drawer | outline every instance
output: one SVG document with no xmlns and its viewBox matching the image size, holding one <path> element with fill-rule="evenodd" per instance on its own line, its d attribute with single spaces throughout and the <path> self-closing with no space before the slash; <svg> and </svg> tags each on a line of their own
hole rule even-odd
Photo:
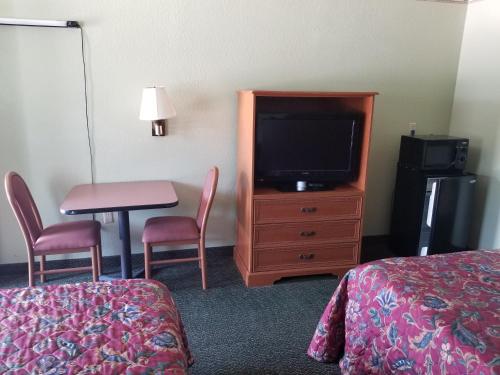
<svg viewBox="0 0 500 375">
<path fill-rule="evenodd" d="M 339 243 L 335 244 L 305 246 L 293 246 L 285 248 L 261 249 L 254 252 L 254 271 L 263 271 L 284 269 L 297 268 L 307 268 L 335 266 L 345 264 L 351 264 L 356 263 L 356 258 L 358 250 L 358 243 Z"/>
<path fill-rule="evenodd" d="M 360 220 L 344 220 L 340 221 L 333 221 L 311 222 L 280 224 L 254 225 L 254 247 L 278 246 L 291 245 L 301 243 L 338 242 L 344 242 L 357 241 L 359 238 Z"/>
<path fill-rule="evenodd" d="M 362 196 L 357 195 L 353 196 L 335 197 L 296 199 L 270 200 L 254 200 L 254 223 L 258 224 L 278 222 L 297 222 L 321 220 L 356 219 L 361 217 Z"/>
</svg>

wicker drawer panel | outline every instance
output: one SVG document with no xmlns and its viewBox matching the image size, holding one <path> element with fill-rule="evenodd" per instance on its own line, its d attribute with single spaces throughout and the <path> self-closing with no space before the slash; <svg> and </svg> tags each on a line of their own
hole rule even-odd
<svg viewBox="0 0 500 375">
<path fill-rule="evenodd" d="M 353 219 L 361 218 L 362 196 L 347 196 L 345 197 L 335 197 L 308 199 L 261 200 L 254 200 L 254 220 L 255 224 L 271 223 L 276 222 L 298 222 L 322 220 Z"/>
<path fill-rule="evenodd" d="M 356 263 L 358 248 L 358 243 L 338 243 L 333 244 L 293 246 L 285 248 L 269 248 L 257 250 L 254 255 L 254 271 L 263 271 L 284 269 L 337 266 L 343 264 L 351 264 Z"/>
<path fill-rule="evenodd" d="M 292 245 L 302 243 L 346 242 L 355 241 L 359 239 L 360 220 L 343 220 L 341 221 L 333 221 L 311 222 L 280 224 L 257 225 L 254 228 L 254 247 L 260 247 L 275 246 Z"/>
</svg>

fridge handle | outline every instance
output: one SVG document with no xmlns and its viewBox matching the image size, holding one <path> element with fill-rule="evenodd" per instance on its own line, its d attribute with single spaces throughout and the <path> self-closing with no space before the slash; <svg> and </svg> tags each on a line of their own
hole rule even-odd
<svg viewBox="0 0 500 375">
<path fill-rule="evenodd" d="M 436 194 L 437 182 L 433 182 L 432 184 L 432 188 L 431 193 L 429 200 L 429 204 L 428 208 L 427 215 L 426 223 L 428 227 L 432 227 L 432 221 L 433 217 L 434 209 Z"/>
</svg>

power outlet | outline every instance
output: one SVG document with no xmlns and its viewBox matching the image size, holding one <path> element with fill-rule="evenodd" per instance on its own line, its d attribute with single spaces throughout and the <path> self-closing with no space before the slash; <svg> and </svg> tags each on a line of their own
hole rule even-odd
<svg viewBox="0 0 500 375">
<path fill-rule="evenodd" d="M 411 136 L 414 136 L 416 134 L 416 130 L 417 124 L 416 122 L 409 122 L 408 127 L 409 125 L 409 131 Z"/>
<path fill-rule="evenodd" d="M 110 224 L 114 222 L 114 217 L 113 212 L 107 212 L 103 213 L 103 223 L 106 224 Z"/>
</svg>

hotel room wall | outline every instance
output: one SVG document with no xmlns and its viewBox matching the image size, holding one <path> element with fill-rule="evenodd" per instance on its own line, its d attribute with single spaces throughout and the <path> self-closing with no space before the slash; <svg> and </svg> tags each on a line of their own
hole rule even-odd
<svg viewBox="0 0 500 375">
<path fill-rule="evenodd" d="M 18 47 L 16 30 L 12 28 L 5 30 L 0 30 L 0 44 L 2 52 L 0 59 L 0 176 L 2 180 L 2 191 L 0 201 L 0 262 L 17 258 L 16 251 L 25 254 L 23 240 L 15 218 L 11 213 L 11 209 L 3 192 L 3 177 L 8 170 L 14 169 L 24 174 L 28 174 L 28 164 L 25 155 L 26 146 L 22 115 L 23 111 L 19 99 L 20 94 L 19 90 L 20 86 L 19 80 L 17 55 Z"/>
<path fill-rule="evenodd" d="M 221 170 L 220 185 L 209 225 L 208 246 L 234 244 L 235 220 L 236 90 L 245 88 L 294 90 L 380 91 L 375 103 L 374 126 L 370 160 L 364 233 L 368 235 L 387 234 L 400 134 L 408 132 L 408 122 L 417 122 L 420 133 L 447 133 L 466 7 L 457 5 L 409 0 L 319 0 L 312 2 L 295 0 L 219 1 L 178 0 L 141 2 L 129 0 L 92 1 L 61 1 L 10 0 L 2 17 L 74 19 L 83 23 L 87 50 L 90 96 L 90 121 L 95 149 L 96 182 L 149 179 L 170 179 L 176 182 L 181 204 L 175 209 L 132 213 L 131 218 L 133 242 L 136 250 L 141 252 L 140 237 L 144 220 L 153 214 L 194 214 L 203 178 L 209 167 L 215 163 Z M 18 70 L 2 69 L 1 76 L 18 75 L 19 87 L 14 100 L 23 104 L 22 115 L 14 125 L 25 129 L 26 150 L 18 151 L 19 158 L 26 158 L 29 169 L 28 180 L 47 224 L 71 219 L 58 214 L 58 206 L 72 185 L 90 181 L 89 164 L 83 105 L 83 90 L 78 30 L 18 28 L 17 58 Z M 169 135 L 164 138 L 151 137 L 149 123 L 137 120 L 142 87 L 153 84 L 165 84 L 179 115 L 169 123 Z M 0 263 L 25 261 L 24 247 L 17 232 L 8 241 L 0 239 Z M 105 255 L 119 254 L 116 223 L 103 226 Z"/>
<path fill-rule="evenodd" d="M 468 166 L 468 170 L 479 175 L 473 222 L 473 237 L 471 245 L 475 247 L 486 248 L 500 248 L 500 60 L 500 50 L 498 40 L 500 40 L 500 3 L 495 0 L 486 0 L 469 5 L 465 25 L 450 128 L 450 134 L 470 137 L 471 152 Z"/>
</svg>

